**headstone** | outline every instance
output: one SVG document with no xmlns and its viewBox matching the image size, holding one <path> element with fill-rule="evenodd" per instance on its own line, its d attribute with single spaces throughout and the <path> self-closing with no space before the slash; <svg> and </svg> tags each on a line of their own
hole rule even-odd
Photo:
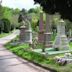
<svg viewBox="0 0 72 72">
<path fill-rule="evenodd" d="M 26 35 L 25 30 L 26 32 L 26 25 L 25 27 L 24 25 L 20 27 L 20 36 L 19 41 L 21 42 L 25 42 L 26 40 Z"/>
<path fill-rule="evenodd" d="M 57 35 L 55 41 L 53 45 L 54 48 L 58 48 L 60 50 L 65 50 L 69 49 L 69 45 L 68 40 L 65 34 L 65 23 L 62 19 L 61 21 L 60 19 L 59 24 L 57 24 Z"/>
<path fill-rule="evenodd" d="M 44 35 L 44 39 L 45 47 L 52 47 L 51 34 L 52 36 L 51 27 L 51 22 L 52 18 L 51 17 L 53 16 L 46 14 L 46 26 L 45 30 L 46 28 Z"/>
<path fill-rule="evenodd" d="M 29 42 L 27 43 L 32 44 L 32 31 L 30 22 L 28 20 L 28 27 L 26 31 L 25 30 L 26 36 L 26 42 Z"/>
<path fill-rule="evenodd" d="M 40 19 L 39 24 L 39 28 L 38 41 L 39 43 L 43 43 L 44 41 L 44 27 L 43 23 L 44 25 L 43 20 L 43 12 L 41 10 L 40 15 Z"/>
</svg>

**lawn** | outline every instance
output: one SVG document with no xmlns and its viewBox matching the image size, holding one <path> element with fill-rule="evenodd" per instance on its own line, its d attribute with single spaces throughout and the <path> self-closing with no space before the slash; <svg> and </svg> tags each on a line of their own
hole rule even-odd
<svg viewBox="0 0 72 72">
<path fill-rule="evenodd" d="M 2 33 L 0 34 L 0 38 L 7 36 L 10 34 L 11 34 L 11 32 L 9 33 Z"/>
<path fill-rule="evenodd" d="M 58 72 L 72 72 L 72 64 L 68 64 L 64 66 L 61 66 L 55 63 L 56 62 L 52 59 L 56 56 L 54 55 L 52 55 L 47 57 L 38 53 L 36 53 L 30 50 L 29 44 L 25 43 L 26 44 L 22 44 L 14 45 L 16 46 L 9 44 L 11 43 L 9 43 L 5 45 L 5 47 L 17 55 L 23 58 L 24 59 L 26 59 L 37 63 L 43 66 L 56 70 Z M 72 43 L 69 44 L 72 46 Z"/>
</svg>

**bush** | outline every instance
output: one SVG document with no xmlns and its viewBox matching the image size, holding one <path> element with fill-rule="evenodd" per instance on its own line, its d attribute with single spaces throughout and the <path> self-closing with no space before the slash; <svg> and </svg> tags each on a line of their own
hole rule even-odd
<svg viewBox="0 0 72 72">
<path fill-rule="evenodd" d="M 3 24 L 2 20 L 0 20 L 0 33 L 3 32 L 4 28 L 4 22 Z"/>
<path fill-rule="evenodd" d="M 2 19 L 2 20 L 4 24 L 4 28 L 3 32 L 8 33 L 10 32 L 11 26 L 10 21 L 7 19 Z"/>
<path fill-rule="evenodd" d="M 15 27 L 14 24 L 11 24 L 11 31 L 14 30 Z"/>
</svg>

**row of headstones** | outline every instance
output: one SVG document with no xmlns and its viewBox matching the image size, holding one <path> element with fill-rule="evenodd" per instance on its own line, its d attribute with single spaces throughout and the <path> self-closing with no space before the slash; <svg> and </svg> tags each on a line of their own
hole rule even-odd
<svg viewBox="0 0 72 72">
<path fill-rule="evenodd" d="M 67 38 L 65 34 L 65 23 L 62 19 L 58 22 L 57 27 L 57 35 L 53 44 L 51 38 L 52 34 L 51 30 L 51 26 L 52 20 L 51 22 L 52 17 L 53 16 L 46 14 L 46 24 L 45 33 L 44 30 L 43 18 L 43 14 L 41 11 L 40 17 L 39 30 L 39 35 L 38 40 L 40 43 L 44 43 L 45 45 L 45 47 L 49 47 L 56 48 L 60 50 L 65 50 L 69 49 L 69 43 Z"/>
<path fill-rule="evenodd" d="M 46 14 L 46 27 L 44 32 L 44 28 L 43 17 L 43 12 L 41 12 L 40 15 L 39 28 L 38 42 L 43 44 L 46 46 L 44 47 L 49 47 L 58 48 L 62 50 L 69 49 L 68 41 L 67 38 L 65 34 L 65 25 L 63 20 L 60 20 L 58 25 L 57 23 L 57 35 L 55 39 L 54 43 L 52 43 L 51 38 L 52 33 L 51 30 L 51 25 L 52 21 L 51 23 L 51 17 L 53 16 Z M 32 30 L 30 25 L 30 28 L 28 29 L 24 26 L 23 25 L 20 29 L 20 41 L 26 42 L 30 42 L 28 43 L 32 44 Z"/>
</svg>

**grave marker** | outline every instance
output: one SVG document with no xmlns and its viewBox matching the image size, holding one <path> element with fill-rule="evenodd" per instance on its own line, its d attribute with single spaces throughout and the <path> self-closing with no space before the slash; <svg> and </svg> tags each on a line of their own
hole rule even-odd
<svg viewBox="0 0 72 72">
<path fill-rule="evenodd" d="M 67 37 L 65 34 L 65 23 L 62 19 L 61 21 L 60 19 L 59 24 L 57 24 L 57 35 L 53 46 L 54 48 L 58 48 L 60 50 L 65 50 L 69 49 L 69 45 Z"/>
</svg>

